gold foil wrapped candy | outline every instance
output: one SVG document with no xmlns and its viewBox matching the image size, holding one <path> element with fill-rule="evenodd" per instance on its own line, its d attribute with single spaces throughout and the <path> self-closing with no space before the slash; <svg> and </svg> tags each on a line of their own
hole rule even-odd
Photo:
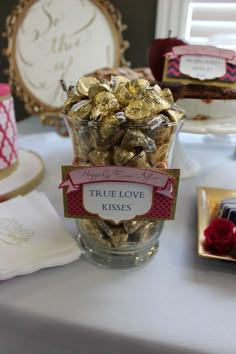
<svg viewBox="0 0 236 354">
<path fill-rule="evenodd" d="M 78 103 L 80 99 L 79 98 L 78 96 L 74 96 L 72 97 L 68 95 L 68 96 L 65 102 L 64 101 L 63 109 L 63 113 L 68 114 L 70 114 L 71 110 L 71 108 L 74 104 Z"/>
<path fill-rule="evenodd" d="M 87 97 L 90 87 L 99 83 L 99 80 L 91 76 L 86 76 L 82 78 L 77 82 L 76 87 L 78 94 L 82 97 Z"/>
<path fill-rule="evenodd" d="M 135 80 L 131 80 L 126 83 L 126 87 L 133 97 L 137 97 L 144 94 L 146 90 L 150 87 L 150 82 L 144 79 L 133 79 Z"/>
<path fill-rule="evenodd" d="M 99 92 L 103 92 L 104 91 L 108 92 L 112 90 L 111 89 L 109 85 L 110 84 L 105 82 L 103 83 L 97 83 L 93 85 L 89 86 L 88 91 L 88 97 L 91 98 L 95 97 Z"/>
<path fill-rule="evenodd" d="M 132 97 L 131 93 L 129 91 L 124 84 L 120 84 L 115 92 L 115 95 L 119 102 L 121 107 L 124 107 L 128 105 Z"/>
<path fill-rule="evenodd" d="M 147 155 L 145 151 L 141 151 L 141 152 L 135 154 L 135 155 L 132 159 L 127 162 L 127 165 L 130 166 L 140 168 L 149 168 L 150 166 L 149 162 L 148 161 Z"/>
<path fill-rule="evenodd" d="M 126 132 L 124 137 L 121 143 L 121 147 L 127 150 L 135 150 L 136 148 L 140 148 L 145 151 L 155 151 L 155 142 L 150 138 L 144 134 L 141 130 L 137 129 L 128 129 Z"/>
<path fill-rule="evenodd" d="M 80 221 L 80 225 L 82 229 L 83 230 L 88 233 L 94 238 L 100 240 L 104 239 L 103 238 L 103 234 L 101 230 L 99 228 L 95 220 L 88 219 L 84 219 Z"/>
<path fill-rule="evenodd" d="M 162 145 L 168 143 L 172 134 L 173 130 L 173 126 L 168 126 L 168 122 L 170 122 L 171 121 L 167 120 L 167 124 L 162 126 L 158 129 L 155 129 L 153 136 L 153 138 L 157 145 Z"/>
<path fill-rule="evenodd" d="M 112 157 L 110 152 L 108 151 L 101 151 L 93 150 L 88 154 L 89 160 L 93 165 L 98 166 L 98 165 L 101 166 L 110 165 L 112 161 Z"/>
<path fill-rule="evenodd" d="M 128 234 L 124 229 L 122 226 L 115 226 L 117 227 L 113 227 L 113 231 L 111 237 L 110 235 L 111 245 L 114 247 L 120 246 L 125 243 L 128 239 Z"/>
<path fill-rule="evenodd" d="M 115 75 L 117 76 L 111 76 L 111 87 L 114 92 L 116 92 L 118 88 L 121 85 L 125 85 L 128 81 L 129 83 L 129 79 L 125 77 L 120 75 Z"/>
<path fill-rule="evenodd" d="M 140 124 L 144 123 L 145 124 L 148 119 L 150 115 L 150 113 L 154 113 L 154 102 L 148 103 L 150 102 L 146 102 L 141 99 L 137 100 L 138 99 L 132 99 L 124 111 L 125 115 L 130 122 L 131 120 L 131 124 Z"/>
<path fill-rule="evenodd" d="M 63 110 L 70 134 L 72 138 L 74 157 L 73 164 L 83 166 L 104 166 L 108 165 L 129 166 L 140 168 L 168 168 L 170 146 L 177 128 L 184 120 L 184 112 L 173 103 L 173 97 L 169 89 L 162 89 L 157 85 L 151 86 L 147 80 L 141 79 L 130 80 L 121 76 L 113 76 L 110 81 L 97 79 L 91 76 L 85 76 L 79 80 L 75 86 L 70 86 L 67 92 L 67 98 L 63 106 Z M 140 244 L 150 239 L 160 226 L 160 221 L 144 220 L 134 220 L 124 221 L 116 225 L 112 222 L 97 218 L 79 220 L 81 233 L 88 234 L 102 246 L 114 249 L 123 249 L 134 243 Z"/>
<path fill-rule="evenodd" d="M 101 91 L 94 96 L 93 101 L 93 107 L 91 113 L 91 119 L 95 120 L 99 118 L 99 116 L 103 117 L 105 116 L 119 111 L 119 103 L 117 99 L 113 93 L 104 91 Z"/>
<path fill-rule="evenodd" d="M 174 103 L 173 96 L 170 89 L 169 88 L 165 88 L 161 91 L 160 91 L 159 95 L 171 105 L 175 104 Z"/>
<path fill-rule="evenodd" d="M 165 111 L 166 116 L 167 115 L 171 122 L 175 122 L 176 124 L 182 120 L 183 120 L 184 115 L 184 111 L 179 107 L 175 106 L 177 105 L 172 105 L 169 109 Z"/>
<path fill-rule="evenodd" d="M 114 149 L 113 161 L 115 165 L 124 165 L 128 164 L 129 161 L 135 156 L 135 152 L 133 151 L 128 151 L 117 146 L 115 146 Z"/>
<path fill-rule="evenodd" d="M 110 138 L 116 134 L 118 133 L 121 128 L 120 127 L 124 120 L 120 119 L 118 115 L 112 114 L 105 116 L 101 121 L 101 123 L 99 127 L 100 135 L 101 133 L 102 138 L 106 139 Z"/>
<path fill-rule="evenodd" d="M 129 234 L 133 234 L 136 230 L 138 230 L 144 223 L 145 225 L 150 222 L 148 221 L 132 220 L 130 220 L 123 223 L 124 230 L 125 229 Z"/>
<path fill-rule="evenodd" d="M 144 242 L 148 240 L 150 237 L 150 235 L 154 234 L 155 230 L 158 226 L 159 222 L 157 221 L 151 221 L 153 222 L 142 223 L 139 228 L 135 231 L 135 236 L 140 242 Z"/>
<path fill-rule="evenodd" d="M 84 99 L 72 105 L 72 106 L 69 112 L 68 111 L 68 116 L 78 119 L 83 119 L 88 118 L 92 109 L 92 105 L 91 100 L 86 99 L 86 100 Z"/>
<path fill-rule="evenodd" d="M 168 161 L 167 160 L 169 147 L 169 145 L 168 144 L 165 144 L 161 145 L 157 145 L 155 152 L 149 154 L 149 158 L 152 166 L 156 167 L 159 163 Z"/>
</svg>

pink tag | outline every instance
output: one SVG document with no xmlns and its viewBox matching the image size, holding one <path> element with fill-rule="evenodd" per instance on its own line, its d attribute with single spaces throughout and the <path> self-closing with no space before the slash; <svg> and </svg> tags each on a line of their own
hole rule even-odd
<svg viewBox="0 0 236 354">
<path fill-rule="evenodd" d="M 11 90 L 9 85 L 5 83 L 0 83 L 0 97 L 2 97 L 7 96 L 11 94 Z"/>
<path fill-rule="evenodd" d="M 126 220 L 132 220 L 136 218 L 149 219 L 173 219 L 175 211 L 175 202 L 177 194 L 179 175 L 179 170 L 158 170 L 142 169 L 125 166 L 110 166 L 82 167 L 62 166 L 62 172 L 65 177 L 59 187 L 64 189 L 64 208 L 66 217 L 98 217 L 104 220 L 111 220 L 117 224 Z"/>
</svg>

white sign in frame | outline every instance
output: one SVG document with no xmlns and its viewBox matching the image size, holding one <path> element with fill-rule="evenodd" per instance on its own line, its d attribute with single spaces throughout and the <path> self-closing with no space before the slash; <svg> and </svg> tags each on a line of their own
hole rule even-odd
<svg viewBox="0 0 236 354">
<path fill-rule="evenodd" d="M 7 27 L 8 47 L 5 51 L 9 60 L 9 80 L 16 92 L 25 102 L 27 109 L 33 113 L 60 112 L 66 96 L 60 86 L 60 80 L 64 80 L 68 84 L 73 83 L 83 76 L 98 69 L 105 67 L 115 67 L 126 64 L 122 54 L 128 45 L 123 39 L 122 32 L 126 27 L 121 23 L 119 13 L 109 1 L 95 0 L 72 0 L 68 1 L 62 0 L 22 0 L 12 12 L 8 18 Z"/>
</svg>

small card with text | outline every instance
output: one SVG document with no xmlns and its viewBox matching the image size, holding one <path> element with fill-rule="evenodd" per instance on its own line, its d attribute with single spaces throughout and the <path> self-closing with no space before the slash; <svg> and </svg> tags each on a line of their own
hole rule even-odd
<svg viewBox="0 0 236 354">
<path fill-rule="evenodd" d="M 92 167 L 62 166 L 62 182 L 58 187 L 63 188 L 64 208 L 64 213 L 66 217 L 77 218 L 92 218 L 97 217 L 118 224 L 124 221 L 136 219 L 156 220 L 157 219 L 163 220 L 174 219 L 179 179 L 180 170 L 176 169 L 146 169 L 123 166 L 97 166 Z"/>
<path fill-rule="evenodd" d="M 173 47 L 171 51 L 165 54 L 165 65 L 163 75 L 163 81 L 186 83 L 204 84 L 211 85 L 232 87 L 236 87 L 236 51 L 205 45 L 181 45 Z"/>
</svg>

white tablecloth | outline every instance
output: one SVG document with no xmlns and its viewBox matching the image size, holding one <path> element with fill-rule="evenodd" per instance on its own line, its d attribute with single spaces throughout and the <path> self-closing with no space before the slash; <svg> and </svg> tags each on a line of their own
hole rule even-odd
<svg viewBox="0 0 236 354">
<path fill-rule="evenodd" d="M 232 189 L 236 188 L 236 161 L 233 157 L 234 145 L 224 143 L 206 142 L 203 136 L 184 133 L 180 133 L 180 139 L 188 154 L 202 166 L 197 176 L 186 179 L 181 179 L 175 221 L 166 221 L 161 237 L 159 252 L 150 263 L 141 268 L 129 270 L 114 270 L 100 268 L 90 264 L 82 258 L 78 261 L 66 266 L 41 270 L 33 274 L 10 279 L 0 283 L 0 354 L 118 354 L 122 353 L 129 354 L 194 354 L 236 354 L 236 263 L 207 260 L 197 256 L 197 220 L 196 187 L 200 185 Z M 45 177 L 37 189 L 46 192 L 70 232 L 76 235 L 75 225 L 72 219 L 64 219 L 63 214 L 62 191 L 57 188 L 61 180 L 60 166 L 71 162 L 71 139 L 58 136 L 52 129 L 41 127 L 38 118 L 30 118 L 18 124 L 20 147 L 33 150 L 41 155 L 45 164 Z"/>
</svg>

